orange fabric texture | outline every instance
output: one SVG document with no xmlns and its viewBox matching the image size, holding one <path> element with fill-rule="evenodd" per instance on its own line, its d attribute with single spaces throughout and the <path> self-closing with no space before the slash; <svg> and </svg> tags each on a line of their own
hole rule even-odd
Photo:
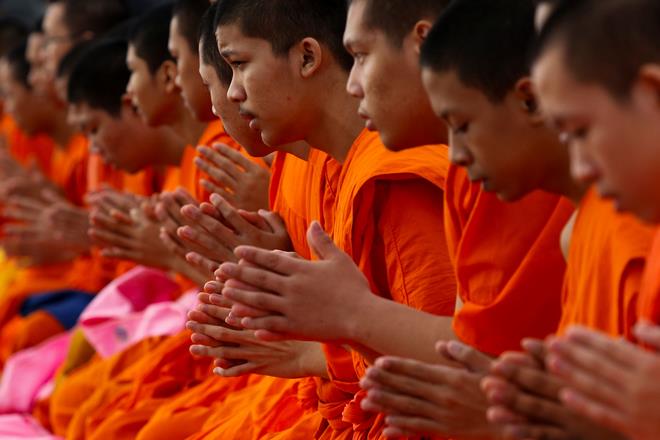
<svg viewBox="0 0 660 440">
<path fill-rule="evenodd" d="M 638 311 L 638 315 L 641 320 L 645 320 L 660 326 L 660 228 L 657 228 L 655 234 L 650 252 L 647 259 L 646 269 L 643 276 L 642 287 L 640 293 Z"/>
<path fill-rule="evenodd" d="M 484 192 L 479 185 L 470 183 L 464 170 L 451 166 L 448 175 L 445 200 L 445 224 L 450 255 L 454 263 L 462 307 L 456 314 L 453 323 L 455 334 L 464 342 L 486 353 L 498 355 L 505 351 L 519 349 L 521 340 L 526 337 L 543 338 L 556 331 L 560 319 L 562 282 L 565 271 L 565 263 L 559 244 L 561 231 L 575 210 L 570 202 L 557 196 L 536 192 L 515 203 L 502 203 L 495 195 Z"/>
<path fill-rule="evenodd" d="M 632 327 L 635 323 L 637 314 L 637 303 L 645 261 L 653 239 L 654 229 L 641 223 L 631 215 L 617 213 L 610 201 L 603 200 L 592 189 L 579 205 L 578 212 L 571 239 L 563 296 L 562 318 L 560 322 L 558 333 L 562 334 L 570 325 L 580 325 L 599 330 L 615 337 L 624 335 L 630 339 Z"/>
<path fill-rule="evenodd" d="M 430 313 L 450 316 L 454 311 L 456 288 L 444 233 L 442 200 L 448 165 L 447 149 L 443 146 L 427 146 L 396 153 L 388 151 L 383 145 L 378 134 L 364 131 L 355 142 L 343 166 L 339 178 L 332 233 L 335 243 L 351 256 L 369 280 L 373 293 Z M 326 344 L 325 349 L 331 383 L 320 382 L 318 390 L 319 410 L 325 419 L 317 434 L 318 438 L 378 438 L 383 427 L 383 418 L 362 411 L 359 403 L 364 396 L 358 382 L 366 367 L 366 360 L 356 353 L 350 353 L 341 346 Z"/>
<path fill-rule="evenodd" d="M 4 326 L 0 335 L 0 361 L 4 364 L 12 354 L 17 352 L 37 345 L 53 336 L 63 332 L 65 330 L 56 318 L 44 311 L 38 311 L 25 317 L 17 316 L 13 318 Z"/>
</svg>

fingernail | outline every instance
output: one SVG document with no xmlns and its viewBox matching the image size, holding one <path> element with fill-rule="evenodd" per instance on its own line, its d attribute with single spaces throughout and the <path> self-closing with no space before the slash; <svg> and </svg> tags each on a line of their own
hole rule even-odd
<svg viewBox="0 0 660 440">
<path fill-rule="evenodd" d="M 455 341 L 451 341 L 447 343 L 447 350 L 452 356 L 456 357 L 460 357 L 464 354 L 466 347 L 462 344 Z"/>
<path fill-rule="evenodd" d="M 224 275 L 232 277 L 236 275 L 237 273 L 238 266 L 236 264 L 232 263 L 224 263 L 220 268 L 222 276 L 223 275 Z"/>
</svg>

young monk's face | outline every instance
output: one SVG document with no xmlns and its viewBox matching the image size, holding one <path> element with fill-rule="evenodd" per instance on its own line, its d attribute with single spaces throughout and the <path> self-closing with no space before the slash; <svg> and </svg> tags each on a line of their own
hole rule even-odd
<svg viewBox="0 0 660 440">
<path fill-rule="evenodd" d="M 367 129 L 379 131 L 382 141 L 388 148 L 396 150 L 429 144 L 444 142 L 444 126 L 434 115 L 421 81 L 419 63 L 419 46 L 422 41 L 413 30 L 404 38 L 400 48 L 396 46 L 382 30 L 370 28 L 365 22 L 366 0 L 354 0 L 350 5 L 344 37 L 344 43 L 347 49 L 354 57 L 354 62 L 347 85 L 348 93 L 360 100 L 359 114 L 365 120 Z"/>
<path fill-rule="evenodd" d="M 85 103 L 78 105 L 76 109 L 76 121 L 82 132 L 89 138 L 91 151 L 100 155 L 106 163 L 111 164 L 117 168 L 130 173 L 136 173 L 148 165 L 143 156 L 148 147 L 141 142 L 144 132 L 152 129 L 146 126 L 130 104 L 127 98 L 118 116 L 114 116 L 103 110 L 94 108 Z"/>
<path fill-rule="evenodd" d="M 310 108 L 305 103 L 309 99 L 322 100 L 322 96 L 307 97 L 301 81 L 300 68 L 294 55 L 282 56 L 274 53 L 269 41 L 245 36 L 237 25 L 225 25 L 218 28 L 217 35 L 220 53 L 232 69 L 233 75 L 227 94 L 229 101 L 239 105 L 240 114 L 254 131 L 259 132 L 264 142 L 269 145 L 276 146 L 294 142 L 306 138 L 306 130 L 316 118 Z"/>
<path fill-rule="evenodd" d="M 155 127 L 168 124 L 168 110 L 169 112 L 167 96 L 168 92 L 172 92 L 173 78 L 169 78 L 169 74 L 164 70 L 167 68 L 164 63 L 159 70 L 152 74 L 146 61 L 138 56 L 133 46 L 129 45 L 127 56 L 127 65 L 131 73 L 130 79 L 127 88 L 127 93 L 130 98 L 145 122 L 150 126 Z"/>
<path fill-rule="evenodd" d="M 50 87 L 54 87 L 55 75 L 59 64 L 62 59 L 74 44 L 73 37 L 70 32 L 64 21 L 65 11 L 65 6 L 60 2 L 51 4 L 47 8 L 44 17 L 43 25 L 44 33 L 43 49 L 45 81 L 50 84 Z"/>
<path fill-rule="evenodd" d="M 35 134 L 39 132 L 43 129 L 43 122 L 39 117 L 40 100 L 22 83 L 15 79 L 9 64 L 3 60 L 0 63 L 0 84 L 2 88 L 2 93 L 4 101 L 4 110 L 12 116 L 22 130 L 29 134 Z"/>
<path fill-rule="evenodd" d="M 227 97 L 228 85 L 223 84 L 220 80 L 213 66 L 204 63 L 202 59 L 199 72 L 210 93 L 212 102 L 213 113 L 222 120 L 225 131 L 254 157 L 263 157 L 274 152 L 273 148 L 266 146 L 257 131 L 251 129 L 246 121 L 239 112 L 239 104 L 230 101 Z M 200 46 L 200 54 L 203 50 Z"/>
<path fill-rule="evenodd" d="M 199 74 L 199 59 L 197 53 L 191 50 L 187 41 L 181 34 L 179 30 L 179 21 L 176 16 L 171 22 L 168 45 L 171 54 L 176 60 L 177 67 L 176 84 L 181 90 L 181 95 L 186 106 L 199 121 L 209 121 L 213 119 L 209 94 L 203 83 Z"/>
<path fill-rule="evenodd" d="M 548 179 L 549 169 L 556 159 L 545 154 L 545 145 L 552 142 L 553 137 L 550 131 L 531 122 L 530 112 L 524 107 L 525 103 L 518 98 L 514 92 L 510 93 L 500 102 L 493 102 L 482 91 L 465 85 L 454 71 L 437 73 L 429 69 L 423 69 L 422 77 L 436 115 L 445 121 L 449 129 L 450 158 L 453 163 L 466 169 L 471 181 L 480 183 L 485 191 L 496 193 L 502 200 L 513 201 L 542 186 L 542 182 Z"/>
<path fill-rule="evenodd" d="M 627 99 L 616 98 L 604 88 L 596 84 L 589 84 L 578 81 L 567 67 L 561 47 L 550 47 L 537 62 L 534 71 L 534 80 L 537 85 L 544 113 L 573 152 L 571 156 L 573 174 L 576 179 L 595 182 L 599 191 L 604 197 L 613 199 L 618 209 L 633 212 L 643 219 L 654 222 L 660 222 L 660 186 L 658 182 L 658 170 L 660 166 L 660 150 L 657 143 L 660 138 L 660 107 L 657 100 L 658 90 L 642 80 L 634 84 Z"/>
</svg>

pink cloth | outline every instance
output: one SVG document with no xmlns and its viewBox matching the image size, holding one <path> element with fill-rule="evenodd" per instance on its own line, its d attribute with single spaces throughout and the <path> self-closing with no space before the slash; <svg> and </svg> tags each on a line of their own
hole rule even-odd
<svg viewBox="0 0 660 440">
<path fill-rule="evenodd" d="M 187 311 L 194 306 L 196 290 L 187 293 L 174 303 L 170 300 L 179 292 L 179 287 L 165 272 L 138 266 L 114 281 L 101 291 L 80 316 L 79 324 L 86 337 L 101 357 L 108 357 L 148 337 L 173 334 L 182 330 L 185 324 Z"/>
<path fill-rule="evenodd" d="M 0 384 L 0 414 L 19 413 L 26 413 L 31 411 L 38 396 L 43 396 L 49 387 L 51 381 L 67 354 L 70 338 L 67 332 L 50 339 L 35 347 L 21 351 L 10 357 L 5 366 Z M 4 426 L 0 422 L 0 429 Z"/>
<path fill-rule="evenodd" d="M 0 416 L 0 439 L 7 440 L 11 439 L 14 440 L 22 439 L 39 440 L 61 440 L 61 437 L 54 436 L 42 427 L 35 419 L 28 415 L 23 415 L 13 414 Z"/>
</svg>

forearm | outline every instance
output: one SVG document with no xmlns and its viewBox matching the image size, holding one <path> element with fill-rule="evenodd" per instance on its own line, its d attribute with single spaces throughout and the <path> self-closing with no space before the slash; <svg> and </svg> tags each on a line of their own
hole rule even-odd
<svg viewBox="0 0 660 440">
<path fill-rule="evenodd" d="M 449 340 L 456 339 L 452 329 L 452 316 L 436 316 L 371 294 L 365 304 L 355 308 L 356 311 L 347 322 L 347 333 L 351 346 L 371 360 L 375 354 L 404 357 L 432 363 L 438 363 L 438 356 L 434 345 L 440 340 Z"/>
<path fill-rule="evenodd" d="M 300 355 L 301 371 L 303 371 L 303 376 L 320 377 L 320 378 L 329 379 L 326 360 L 321 344 L 313 342 L 307 342 L 307 349 Z"/>
</svg>

